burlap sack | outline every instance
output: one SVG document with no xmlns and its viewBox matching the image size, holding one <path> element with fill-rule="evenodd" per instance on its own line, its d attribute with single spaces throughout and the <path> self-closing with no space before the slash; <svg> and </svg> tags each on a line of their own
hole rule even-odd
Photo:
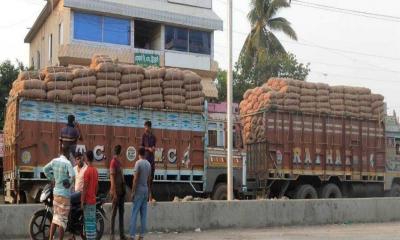
<svg viewBox="0 0 400 240">
<path fill-rule="evenodd" d="M 282 87 L 279 91 L 283 93 L 299 93 L 297 94 L 301 93 L 301 88 L 295 86 L 291 86 L 290 85 Z"/>
<path fill-rule="evenodd" d="M 246 90 L 243 96 L 243 99 L 248 99 L 251 94 L 253 93 L 253 89 L 250 89 Z"/>
<path fill-rule="evenodd" d="M 344 100 L 342 99 L 330 99 L 329 102 L 331 105 L 344 105 Z"/>
<path fill-rule="evenodd" d="M 301 110 L 300 109 L 298 105 L 297 106 L 295 105 L 285 105 L 283 108 L 284 110 L 289 111 L 293 111 L 297 112 Z"/>
<path fill-rule="evenodd" d="M 384 97 L 382 95 L 378 94 L 371 94 L 371 100 L 372 102 L 377 101 L 383 101 L 384 99 Z"/>
<path fill-rule="evenodd" d="M 330 88 L 330 92 L 333 93 L 342 93 L 343 95 L 344 91 L 344 86 L 331 86 Z"/>
<path fill-rule="evenodd" d="M 311 107 L 309 108 L 305 107 L 301 108 L 303 107 L 300 107 L 300 111 L 304 113 L 308 113 L 313 114 L 316 112 L 316 109 Z"/>
<path fill-rule="evenodd" d="M 95 68 L 96 71 L 99 72 L 119 72 L 119 74 L 122 70 L 121 67 L 117 64 L 115 64 L 107 62 L 108 63 L 99 63 Z M 115 102 L 114 99 L 113 102 Z"/>
<path fill-rule="evenodd" d="M 96 96 L 99 97 L 107 95 L 117 95 L 118 93 L 118 88 L 112 87 L 100 87 L 102 88 L 97 88 L 96 91 Z"/>
<path fill-rule="evenodd" d="M 93 94 L 74 94 L 72 98 L 72 102 L 76 104 L 92 104 L 96 102 L 96 96 Z"/>
<path fill-rule="evenodd" d="M 122 75 L 121 79 L 121 83 L 125 84 L 132 83 L 142 82 L 144 79 L 144 75 L 140 74 L 125 74 L 127 75 Z"/>
<path fill-rule="evenodd" d="M 367 107 L 371 107 L 371 102 L 369 101 L 359 101 L 359 105 L 362 106 Z"/>
<path fill-rule="evenodd" d="M 161 87 L 146 87 L 148 88 L 143 88 L 140 90 L 143 96 L 144 95 L 160 94 L 164 93 L 163 92 L 163 91 Z"/>
<path fill-rule="evenodd" d="M 307 82 L 302 82 L 301 88 L 305 89 L 309 89 L 316 90 L 317 88 L 316 84 L 315 83 Z"/>
<path fill-rule="evenodd" d="M 41 76 L 38 71 L 23 71 L 19 73 L 17 80 L 22 80 L 39 79 L 43 79 L 44 77 L 45 76 Z"/>
<path fill-rule="evenodd" d="M 314 102 L 316 101 L 316 97 L 315 96 L 303 95 L 300 97 L 300 101 L 303 102 Z"/>
<path fill-rule="evenodd" d="M 12 87 L 13 88 L 17 90 L 32 89 L 45 89 L 45 85 L 46 86 L 44 82 L 40 80 L 36 79 L 32 79 L 30 80 L 17 80 L 13 82 Z"/>
<path fill-rule="evenodd" d="M 182 88 L 164 88 L 163 90 L 163 94 L 166 95 L 175 95 L 186 96 L 186 90 Z"/>
<path fill-rule="evenodd" d="M 46 75 L 50 74 L 59 73 L 65 73 L 70 71 L 70 69 L 63 66 L 48 66 L 43 69 L 43 73 L 47 74 Z"/>
<path fill-rule="evenodd" d="M 143 102 L 159 102 L 163 101 L 163 95 L 161 94 L 154 94 L 150 95 L 142 95 L 142 98 Z"/>
<path fill-rule="evenodd" d="M 358 99 L 359 99 L 357 94 L 344 94 L 344 98 L 345 100 L 349 100 L 358 101 Z"/>
<path fill-rule="evenodd" d="M 57 73 L 51 73 L 47 74 L 45 78 L 45 82 L 56 81 L 72 81 L 74 79 L 74 75 L 72 73 L 68 72 L 59 72 Z"/>
<path fill-rule="evenodd" d="M 113 63 L 113 61 L 111 57 L 107 55 L 106 55 L 97 54 L 92 57 L 91 62 L 93 65 L 97 65 L 101 63 Z"/>
<path fill-rule="evenodd" d="M 336 111 L 344 111 L 345 110 L 345 106 L 343 105 L 331 105 L 331 110 Z"/>
<path fill-rule="evenodd" d="M 284 105 L 287 106 L 299 106 L 300 102 L 299 100 L 293 99 L 285 99 L 283 102 Z"/>
<path fill-rule="evenodd" d="M 74 78 L 81 78 L 93 76 L 95 75 L 95 73 L 94 69 L 86 68 L 76 68 L 78 69 L 74 69 L 72 72 L 74 76 Z"/>
<path fill-rule="evenodd" d="M 90 85 L 92 86 L 96 86 L 97 82 L 97 80 L 95 76 L 91 76 L 89 77 L 77 78 L 73 80 L 73 84 L 74 88 L 76 86 L 86 86 Z"/>
<path fill-rule="evenodd" d="M 204 93 L 201 91 L 186 91 L 185 95 L 187 99 L 200 97 L 204 97 Z"/>
<path fill-rule="evenodd" d="M 184 103 L 177 103 L 166 101 L 165 104 L 165 108 L 168 109 L 179 110 L 183 111 L 187 109 L 187 105 Z"/>
<path fill-rule="evenodd" d="M 287 93 L 283 95 L 282 96 L 286 99 L 294 99 L 299 100 L 301 96 L 300 94 L 294 93 Z M 275 98 L 280 98 L 278 94 L 274 93 L 272 94 L 271 95 L 272 99 L 274 95 L 275 96 L 277 97 Z"/>
<path fill-rule="evenodd" d="M 166 69 L 164 68 L 147 68 L 145 71 L 145 78 L 147 79 L 151 79 L 164 78 L 166 73 Z"/>
<path fill-rule="evenodd" d="M 369 95 L 371 94 L 371 90 L 367 88 L 361 87 L 357 87 L 358 94 L 361 95 Z"/>
<path fill-rule="evenodd" d="M 166 69 L 165 78 L 165 80 L 182 80 L 184 79 L 184 75 L 182 70 L 175 68 L 169 68 L 171 69 Z"/>
<path fill-rule="evenodd" d="M 121 73 L 117 72 L 98 72 L 96 75 L 97 79 L 112 80 L 120 80 L 121 78 Z"/>
<path fill-rule="evenodd" d="M 299 106 L 301 107 L 299 108 L 315 108 L 316 106 L 316 102 L 300 102 Z"/>
<path fill-rule="evenodd" d="M 122 84 L 119 85 L 119 91 L 121 92 L 132 91 L 136 90 L 140 90 L 141 86 L 139 82 L 138 83 Z"/>
<path fill-rule="evenodd" d="M 185 103 L 185 99 L 186 101 L 185 97 L 178 95 L 165 95 L 164 98 L 165 101 L 167 101 L 175 103 Z"/>
<path fill-rule="evenodd" d="M 192 112 L 203 112 L 204 107 L 202 106 L 187 106 L 186 109 L 187 107 L 187 111 Z"/>
<path fill-rule="evenodd" d="M 383 102 L 378 100 L 379 101 L 375 101 L 371 103 L 371 107 L 374 109 L 380 107 L 384 107 L 384 103 Z"/>
<path fill-rule="evenodd" d="M 324 114 L 331 114 L 331 109 L 329 108 L 316 108 L 315 112 L 317 113 Z"/>
<path fill-rule="evenodd" d="M 340 116 L 344 115 L 344 111 L 342 110 L 337 110 L 339 111 L 333 110 L 331 110 L 331 114 L 336 116 Z"/>
<path fill-rule="evenodd" d="M 52 90 L 47 92 L 47 99 L 51 101 L 71 101 L 72 99 L 72 94 L 71 90 Z"/>
<path fill-rule="evenodd" d="M 345 105 L 345 112 L 358 113 L 360 111 L 359 107 L 349 106 L 350 105 Z"/>
<path fill-rule="evenodd" d="M 136 98 L 138 99 L 128 99 L 120 100 L 120 105 L 122 106 L 129 107 L 133 107 L 135 108 L 140 107 L 141 103 L 142 105 L 142 99 L 140 98 Z"/>
<path fill-rule="evenodd" d="M 162 101 L 159 101 L 155 102 L 143 102 L 142 107 L 145 108 L 163 109 L 164 107 L 164 102 Z"/>
<path fill-rule="evenodd" d="M 155 79 L 146 79 L 142 81 L 142 88 L 153 87 L 162 87 L 163 79 L 157 78 L 153 78 Z"/>
<path fill-rule="evenodd" d="M 187 91 L 201 91 L 202 89 L 202 85 L 200 84 L 191 84 L 189 85 L 184 85 L 184 87 L 186 90 Z"/>
<path fill-rule="evenodd" d="M 163 88 L 182 88 L 183 84 L 183 81 L 181 80 L 171 80 L 167 81 L 164 81 L 163 84 Z"/>
<path fill-rule="evenodd" d="M 328 102 L 329 104 L 330 97 L 329 99 L 329 95 L 316 95 L 318 96 L 314 99 L 318 102 Z"/>
<path fill-rule="evenodd" d="M 344 94 L 342 93 L 330 93 L 329 98 L 332 99 L 344 99 Z"/>
<path fill-rule="evenodd" d="M 185 75 L 184 80 L 184 84 L 187 85 L 193 84 L 197 84 L 201 83 L 201 79 L 202 80 L 200 76 L 196 75 Z"/>
<path fill-rule="evenodd" d="M 80 94 L 84 95 L 91 94 L 95 94 L 96 92 L 96 86 L 76 86 L 78 87 L 73 87 L 72 90 L 72 94 Z"/>
<path fill-rule="evenodd" d="M 372 112 L 372 108 L 370 107 L 360 106 L 359 109 L 361 113 L 371 113 Z"/>
<path fill-rule="evenodd" d="M 311 96 L 315 96 L 317 92 L 315 88 L 313 89 L 306 88 L 302 88 L 301 91 L 301 95 L 303 96 L 307 95 Z"/>
<path fill-rule="evenodd" d="M 55 89 L 64 90 L 68 90 L 72 89 L 73 85 L 74 84 L 70 81 L 58 81 L 54 82 L 47 82 L 46 85 L 47 90 L 50 91 Z"/>
<path fill-rule="evenodd" d="M 370 112 L 368 113 L 364 112 L 360 112 L 359 115 L 361 118 L 371 119 L 373 116 L 374 115 Z"/>
<path fill-rule="evenodd" d="M 35 99 L 46 99 L 47 95 L 46 96 L 46 91 L 42 89 L 26 89 L 28 90 L 24 90 L 18 93 L 19 96 L 24 98 Z"/>
<path fill-rule="evenodd" d="M 369 94 L 363 94 L 358 96 L 358 100 L 362 101 L 366 101 L 370 102 L 371 100 L 371 95 Z"/>
<path fill-rule="evenodd" d="M 123 74 L 137 74 L 144 75 L 144 71 L 143 67 L 136 65 L 120 64 L 121 69 Z"/>
<path fill-rule="evenodd" d="M 116 80 L 97 80 L 97 86 L 98 88 L 107 87 L 111 87 L 118 88 L 120 84 L 120 81 Z"/>
<path fill-rule="evenodd" d="M 119 103 L 119 98 L 117 96 L 111 95 L 105 95 L 107 96 L 96 97 L 96 103 L 99 104 L 114 105 L 118 105 Z"/>
<path fill-rule="evenodd" d="M 204 101 L 204 97 L 201 97 L 197 98 L 187 99 L 186 102 L 187 105 L 194 106 L 203 105 Z"/>
<path fill-rule="evenodd" d="M 139 90 L 134 90 L 136 91 L 123 92 L 119 93 L 118 96 L 120 100 L 120 101 L 130 99 L 134 99 L 141 98 L 141 94 Z"/>
<path fill-rule="evenodd" d="M 317 83 L 315 84 L 317 89 L 320 90 L 324 90 L 329 92 L 330 86 L 328 84 L 322 83 Z"/>
<path fill-rule="evenodd" d="M 318 96 L 329 96 L 330 93 L 329 90 L 323 89 L 319 89 L 319 91 L 318 89 L 316 93 L 317 95 Z"/>
<path fill-rule="evenodd" d="M 332 106 L 328 103 L 326 102 L 324 103 L 320 102 L 316 104 L 316 108 L 319 109 L 329 109 L 330 111 L 330 106 Z"/>
<path fill-rule="evenodd" d="M 359 106 L 359 102 L 354 100 L 349 100 L 345 99 L 344 104 L 347 106 L 357 107 Z"/>
</svg>

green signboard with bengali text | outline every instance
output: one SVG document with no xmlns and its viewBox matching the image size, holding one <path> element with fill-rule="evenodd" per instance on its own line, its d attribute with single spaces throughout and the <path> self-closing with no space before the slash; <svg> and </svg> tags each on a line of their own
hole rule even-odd
<svg viewBox="0 0 400 240">
<path fill-rule="evenodd" d="M 134 59 L 136 65 L 140 65 L 144 67 L 151 66 L 160 66 L 160 55 L 158 54 L 140 53 L 135 53 Z"/>
</svg>

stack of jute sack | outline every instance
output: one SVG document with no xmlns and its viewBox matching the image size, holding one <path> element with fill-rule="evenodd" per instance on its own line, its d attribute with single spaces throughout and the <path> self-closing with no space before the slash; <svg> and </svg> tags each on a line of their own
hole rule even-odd
<svg viewBox="0 0 400 240">
<path fill-rule="evenodd" d="M 195 73 L 191 71 L 184 71 L 183 74 L 185 94 L 185 101 L 187 110 L 191 112 L 202 112 L 204 108 L 204 94 L 202 90 L 201 79 L 201 77 Z"/>
<path fill-rule="evenodd" d="M 164 105 L 163 88 L 162 89 L 164 79 L 166 72 L 165 68 L 148 67 L 150 68 L 145 69 L 145 78 L 142 82 L 140 91 L 141 93 L 143 103 L 142 104 L 143 108 L 163 109 Z"/>
<path fill-rule="evenodd" d="M 329 95 L 330 97 L 330 87 L 328 84 L 320 83 L 316 83 L 315 85 L 317 90 L 316 91 L 316 98 L 315 96 L 316 104 L 316 113 L 331 114 L 330 100 Z"/>
<path fill-rule="evenodd" d="M 371 94 L 371 107 L 373 116 L 375 116 L 380 119 L 382 119 L 385 114 L 385 108 L 384 101 L 383 103 L 384 98 L 382 95 L 378 94 Z"/>
<path fill-rule="evenodd" d="M 276 78 L 271 78 L 266 84 L 269 86 L 274 90 L 271 94 L 272 95 L 276 95 L 276 92 L 280 93 L 278 99 L 281 98 L 283 99 L 282 105 L 284 110 L 293 111 L 299 111 L 300 109 L 300 97 L 302 82 L 293 80 L 291 79 L 285 79 L 285 81 L 282 81 L 282 79 Z M 278 109 L 282 108 L 279 108 L 279 104 L 278 105 Z M 278 103 L 280 103 L 279 99 Z"/>
<path fill-rule="evenodd" d="M 58 101 L 67 102 L 72 101 L 72 93 L 71 89 L 73 88 L 73 82 L 74 76 L 71 69 L 66 67 L 60 66 L 49 66 L 44 68 L 42 72 L 43 72 L 45 76 L 44 81 L 46 83 L 47 95 L 47 99 L 51 101 Z"/>
<path fill-rule="evenodd" d="M 300 111 L 306 113 L 315 113 L 316 111 L 316 99 L 317 89 L 315 83 L 306 82 L 302 82 L 301 90 L 300 103 Z"/>
<path fill-rule="evenodd" d="M 165 106 L 166 109 L 177 110 L 187 110 L 186 101 L 186 90 L 183 88 L 184 84 L 184 74 L 182 70 L 174 68 L 170 68 L 172 69 L 167 69 L 163 83 L 163 91 Z"/>
<path fill-rule="evenodd" d="M 359 100 L 358 89 L 353 87 L 344 87 L 344 95 L 345 115 L 354 117 L 358 117 L 360 112 L 359 104 Z"/>
<path fill-rule="evenodd" d="M 97 79 L 96 86 L 96 104 L 113 105 L 119 105 L 119 99 L 118 94 L 121 77 L 121 73 L 122 69 L 119 65 L 114 63 L 110 57 L 103 55 L 95 55 L 92 59 L 91 68 L 95 70 Z"/>
<path fill-rule="evenodd" d="M 365 88 L 359 87 L 358 89 L 357 87 L 358 96 L 359 116 L 359 117 L 364 118 L 372 118 L 373 114 L 372 115 L 371 96 L 371 90 L 367 88 Z M 382 96 L 381 102 L 383 105 L 383 98 Z"/>
<path fill-rule="evenodd" d="M 80 67 L 74 66 L 72 72 L 74 76 L 72 83 L 73 84 L 72 93 L 73 97 L 72 98 L 73 103 L 80 104 L 94 104 L 96 101 L 96 89 L 97 81 L 94 70 L 86 67 Z"/>
<path fill-rule="evenodd" d="M 139 108 L 142 103 L 141 93 L 140 88 L 141 90 L 141 84 L 144 79 L 144 70 L 142 67 L 135 65 L 129 65 L 120 65 L 122 72 L 121 83 L 119 86 L 119 94 L 118 96 L 120 101 L 120 105 L 126 107 Z"/>
<path fill-rule="evenodd" d="M 35 71 L 24 71 L 19 73 L 17 80 L 14 81 L 11 89 L 9 95 L 11 98 L 19 96 L 26 98 L 37 99 L 46 99 L 46 87 L 44 81 L 40 80 L 45 76 L 41 76 L 39 72 Z"/>
<path fill-rule="evenodd" d="M 331 112 L 331 114 L 341 116 L 342 114 L 343 116 L 345 112 L 344 97 L 344 86 L 331 86 L 329 92 L 329 100 Z"/>
</svg>

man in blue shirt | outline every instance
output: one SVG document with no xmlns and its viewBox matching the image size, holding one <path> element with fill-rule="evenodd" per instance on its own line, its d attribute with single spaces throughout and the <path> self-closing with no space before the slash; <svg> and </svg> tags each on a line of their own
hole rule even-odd
<svg viewBox="0 0 400 240">
<path fill-rule="evenodd" d="M 53 240 L 55 231 L 58 226 L 59 230 L 59 239 L 62 240 L 64 235 L 64 232 L 67 226 L 70 207 L 71 186 L 73 185 L 75 174 L 72 165 L 66 156 L 69 154 L 70 149 L 68 145 L 60 144 L 60 149 L 61 155 L 50 162 L 44 167 L 44 173 L 48 179 L 54 183 L 53 196 L 54 194 L 53 205 L 53 217 L 51 226 L 50 231 L 50 240 Z"/>
<path fill-rule="evenodd" d="M 79 124 L 75 121 L 75 116 L 73 115 L 69 115 L 68 117 L 68 121 L 67 126 L 63 127 L 61 131 L 60 138 L 60 142 L 66 146 L 67 147 L 68 145 L 69 149 L 69 154 L 65 156 L 72 162 L 73 156 L 76 150 L 76 145 L 78 140 L 83 140 L 81 134 L 81 132 L 79 128 Z"/>
</svg>

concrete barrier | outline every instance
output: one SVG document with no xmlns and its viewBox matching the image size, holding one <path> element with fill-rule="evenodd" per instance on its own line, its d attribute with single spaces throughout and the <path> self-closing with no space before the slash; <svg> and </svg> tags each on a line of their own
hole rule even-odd
<svg viewBox="0 0 400 240">
<path fill-rule="evenodd" d="M 277 226 L 300 225 L 315 225 L 344 223 L 387 222 L 400 220 L 400 199 L 392 198 L 350 199 L 326 200 L 274 200 L 252 201 L 238 201 L 230 202 L 220 201 L 173 203 L 157 203 L 153 206 L 149 206 L 148 215 L 148 231 L 192 231 L 197 228 L 206 229 L 231 228 L 257 228 Z M 41 209 L 43 205 L 0 205 L 0 239 L 5 239 L 13 237 L 27 237 L 30 218 L 36 210 Z M 125 229 L 128 230 L 132 204 L 127 203 L 125 209 Z M 106 204 L 107 217 L 110 218 L 110 205 Z M 109 233 L 109 221 L 106 221 L 106 233 Z"/>
</svg>

